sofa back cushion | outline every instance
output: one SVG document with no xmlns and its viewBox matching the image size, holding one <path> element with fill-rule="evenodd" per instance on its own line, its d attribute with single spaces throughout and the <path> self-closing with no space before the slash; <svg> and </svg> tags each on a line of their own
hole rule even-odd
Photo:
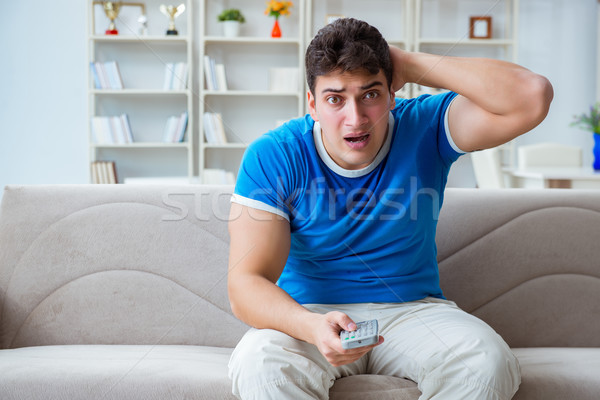
<svg viewBox="0 0 600 400">
<path fill-rule="evenodd" d="M 600 191 L 589 191 L 550 189 L 542 190 L 507 189 L 503 190 L 447 189 L 437 231 L 438 257 L 441 283 L 444 294 L 465 310 L 485 320 L 513 347 L 600 347 Z"/>
<path fill-rule="evenodd" d="M 0 216 L 0 348 L 61 344 L 175 344 L 234 346 L 247 328 L 231 314 L 226 290 L 228 253 L 227 221 L 231 188 L 198 186 L 171 187 L 114 185 L 61 185 L 57 186 L 12 186 L 5 189 Z"/>
<path fill-rule="evenodd" d="M 232 186 L 213 186 L 54 185 L 50 186 L 9 186 L 5 190 L 0 211 L 0 348 L 61 344 L 180 344 L 232 347 L 248 328 L 232 315 L 227 296 L 228 233 L 227 224 Z M 553 346 L 600 346 L 600 196 L 600 191 L 550 190 L 491 190 L 447 189 L 438 226 L 437 241 L 441 283 L 445 295 L 467 311 L 485 320 L 514 347 Z"/>
</svg>

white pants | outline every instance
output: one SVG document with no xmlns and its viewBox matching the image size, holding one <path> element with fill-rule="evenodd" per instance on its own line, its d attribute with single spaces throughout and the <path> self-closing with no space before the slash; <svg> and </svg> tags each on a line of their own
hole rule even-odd
<svg viewBox="0 0 600 400">
<path fill-rule="evenodd" d="M 311 311 L 325 313 L 333 310 L 344 312 L 356 322 L 372 319 L 378 319 L 380 335 L 384 336 L 385 342 L 372 350 L 353 364 L 337 367 L 330 365 L 315 346 L 295 339 L 279 331 L 264 329 L 251 329 L 242 339 L 234 351 L 229 364 L 229 375 L 233 382 L 233 393 L 241 399 L 294 399 L 328 399 L 330 388 L 338 378 L 359 374 L 374 374 L 395 376 L 409 379 L 417 383 L 422 395 L 420 399 L 464 400 L 469 399 L 511 399 L 520 384 L 520 370 L 518 362 L 507 345 L 495 331 L 482 321 L 458 308 L 452 301 L 428 298 L 420 301 L 396 304 L 380 304 L 304 305 Z"/>
</svg>

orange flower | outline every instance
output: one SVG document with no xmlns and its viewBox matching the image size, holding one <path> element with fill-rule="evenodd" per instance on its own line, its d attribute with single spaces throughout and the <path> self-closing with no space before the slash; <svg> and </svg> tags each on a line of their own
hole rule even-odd
<svg viewBox="0 0 600 400">
<path fill-rule="evenodd" d="M 267 8 L 264 15 L 273 16 L 277 19 L 281 14 L 286 16 L 290 14 L 289 8 L 293 6 L 293 3 L 290 1 L 281 1 L 271 0 L 266 3 L 267 4 Z"/>
</svg>

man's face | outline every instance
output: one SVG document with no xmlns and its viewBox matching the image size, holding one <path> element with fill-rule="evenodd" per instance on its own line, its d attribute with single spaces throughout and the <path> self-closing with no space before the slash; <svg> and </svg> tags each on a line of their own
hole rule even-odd
<svg viewBox="0 0 600 400">
<path fill-rule="evenodd" d="M 388 113 L 394 106 L 394 93 L 390 92 L 384 73 L 380 70 L 376 76 L 365 72 L 353 72 L 341 73 L 336 71 L 316 78 L 314 94 L 308 91 L 308 102 L 310 113 L 314 120 L 320 122 L 323 142 L 326 150 L 330 157 L 342 168 L 351 170 L 364 168 L 372 162 L 381 148 L 385 140 L 388 128 Z"/>
</svg>

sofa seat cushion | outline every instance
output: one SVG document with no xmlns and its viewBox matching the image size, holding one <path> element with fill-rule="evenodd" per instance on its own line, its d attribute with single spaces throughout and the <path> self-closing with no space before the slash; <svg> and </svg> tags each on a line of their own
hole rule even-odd
<svg viewBox="0 0 600 400">
<path fill-rule="evenodd" d="M 357 375 L 338 379 L 330 391 L 330 400 L 416 400 L 421 394 L 417 387 L 416 383 L 409 380 L 391 376 L 373 375 Z"/>
<path fill-rule="evenodd" d="M 133 400 L 210 399 L 235 399 L 231 392 L 231 384 L 227 374 L 227 365 L 232 349 L 212 347 L 186 346 L 75 345 L 71 346 L 45 346 L 0 350 L 0 391 L 3 400 L 27 399 L 31 400 L 74 399 L 129 399 Z"/>
<path fill-rule="evenodd" d="M 512 350 L 517 357 L 521 366 L 522 374 L 522 383 L 513 400 L 562 400 L 566 399 L 589 400 L 598 400 L 600 391 L 600 348 L 517 348 Z"/>
</svg>

